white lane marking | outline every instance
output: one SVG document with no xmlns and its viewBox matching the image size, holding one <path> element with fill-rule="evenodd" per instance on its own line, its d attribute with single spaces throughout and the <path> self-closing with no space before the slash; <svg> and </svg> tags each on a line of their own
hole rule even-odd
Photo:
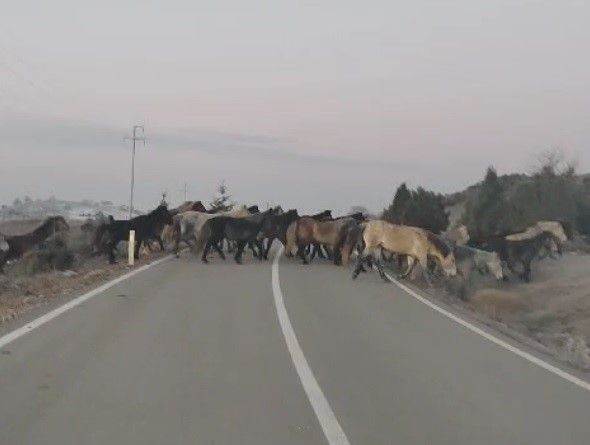
<svg viewBox="0 0 590 445">
<path fill-rule="evenodd" d="M 17 339 L 31 332 L 37 328 L 45 324 L 69 310 L 88 300 L 106 290 L 127 279 L 148 269 L 165 261 L 169 260 L 173 256 L 169 255 L 165 257 L 143 266 L 114 279 L 76 298 L 53 310 L 43 315 L 29 323 L 1 337 L 0 338 L 0 349 Z"/>
<path fill-rule="evenodd" d="M 390 275 L 386 273 L 387 277 L 400 288 L 419 301 L 436 311 L 475 333 L 481 336 L 495 344 L 546 370 L 590 392 L 590 383 L 575 376 L 555 366 L 548 363 L 537 357 L 514 346 L 498 338 L 470 323 L 433 303 L 420 295 Z"/>
<path fill-rule="evenodd" d="M 340 425 L 332 409 L 322 391 L 308 363 L 300 346 L 292 326 L 285 306 L 279 278 L 279 261 L 283 250 L 282 246 L 275 255 L 272 266 L 272 287 L 277 314 L 285 340 L 293 362 L 305 392 L 320 424 L 327 440 L 330 445 L 349 445 L 348 439 Z"/>
</svg>

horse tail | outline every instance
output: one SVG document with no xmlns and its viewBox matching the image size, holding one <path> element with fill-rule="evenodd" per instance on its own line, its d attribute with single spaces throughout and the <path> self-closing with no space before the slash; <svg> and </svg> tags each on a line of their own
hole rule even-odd
<svg viewBox="0 0 590 445">
<path fill-rule="evenodd" d="M 297 243 L 297 228 L 298 224 L 296 220 L 289 224 L 286 233 L 286 240 L 285 255 L 289 257 L 292 256 L 293 250 Z"/>
<path fill-rule="evenodd" d="M 104 251 L 104 237 L 109 228 L 109 224 L 102 223 L 97 227 L 95 231 L 94 236 L 92 243 L 93 255 L 98 255 Z"/>
<path fill-rule="evenodd" d="M 211 218 L 206 221 L 201 228 L 196 239 L 195 244 L 193 250 L 195 254 L 202 252 L 205 246 L 211 235 L 212 231 L 211 225 L 214 218 Z"/>
</svg>

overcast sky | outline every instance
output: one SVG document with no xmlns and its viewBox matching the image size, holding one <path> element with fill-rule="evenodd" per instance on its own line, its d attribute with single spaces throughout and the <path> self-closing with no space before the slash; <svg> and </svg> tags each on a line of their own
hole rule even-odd
<svg viewBox="0 0 590 445">
<path fill-rule="evenodd" d="M 310 210 L 328 207 L 343 211 L 359 203 L 378 210 L 387 204 L 400 181 L 445 192 L 455 191 L 481 178 L 487 165 L 494 164 L 500 172 L 529 170 L 537 153 L 557 145 L 579 160 L 581 171 L 590 170 L 590 2 L 569 0 L 447 0 L 197 1 L 100 0 L 92 3 L 77 0 L 17 1 L 0 0 L 0 202 L 10 202 L 17 196 L 106 199 L 125 204 L 128 198 L 130 147 L 122 139 L 135 123 L 146 125 L 147 147 L 137 149 L 137 206 L 149 209 L 166 189 L 174 203 L 179 201 L 185 181 L 191 198 L 209 201 L 222 177 L 238 202 L 278 203 Z"/>
</svg>

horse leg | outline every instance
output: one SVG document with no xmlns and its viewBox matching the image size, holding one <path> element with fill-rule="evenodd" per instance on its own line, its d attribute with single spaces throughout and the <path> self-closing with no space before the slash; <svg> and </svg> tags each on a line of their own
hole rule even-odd
<svg viewBox="0 0 590 445">
<path fill-rule="evenodd" d="M 418 259 L 418 261 L 422 269 L 422 272 L 425 279 L 429 287 L 432 288 L 433 286 L 428 268 L 428 261 L 427 257 L 422 257 Z M 415 261 L 414 264 L 416 263 Z"/>
<path fill-rule="evenodd" d="M 412 256 L 407 256 L 408 265 L 406 271 L 398 276 L 400 279 L 404 279 L 410 275 L 414 268 L 416 264 L 416 259 Z M 398 256 L 398 262 L 399 260 L 400 256 L 399 258 Z"/>
<path fill-rule="evenodd" d="M 365 270 L 363 266 L 364 257 L 364 253 L 359 253 L 356 259 L 356 263 L 355 267 L 353 271 L 352 278 L 353 280 L 357 278 L 360 273 Z"/>
<path fill-rule="evenodd" d="M 158 242 L 160 246 L 162 252 L 166 251 L 165 250 L 164 244 L 162 239 L 160 235 L 156 235 L 155 238 Z"/>
<path fill-rule="evenodd" d="M 143 240 L 140 238 L 138 238 L 134 247 L 134 257 L 135 259 L 139 259 L 139 251 Z"/>
<path fill-rule="evenodd" d="M 235 254 L 234 259 L 237 264 L 242 264 L 242 259 L 241 259 L 244 248 L 246 244 L 246 242 L 242 240 L 238 241 L 237 242 L 237 250 Z"/>
<path fill-rule="evenodd" d="M 274 237 L 268 237 L 266 241 L 266 247 L 264 251 L 264 258 L 265 260 L 268 259 L 268 255 L 272 246 L 274 239 Z"/>
<path fill-rule="evenodd" d="M 306 248 L 309 250 L 309 261 L 313 260 L 314 259 L 316 255 L 320 258 L 321 258 L 321 252 L 319 252 L 318 246 L 315 242 Z"/>
<path fill-rule="evenodd" d="M 212 244 L 210 240 L 208 240 L 206 244 L 202 254 L 201 259 L 203 263 L 207 263 L 209 262 L 207 258 L 207 256 L 211 247 Z"/>
<path fill-rule="evenodd" d="M 338 266 L 342 264 L 341 248 L 339 246 L 335 246 L 333 250 L 333 264 Z"/>
<path fill-rule="evenodd" d="M 220 247 L 220 243 L 221 245 L 223 240 L 220 242 L 216 242 L 212 243 L 212 246 L 214 250 L 218 253 L 221 258 L 221 259 L 225 261 L 226 258 L 223 251 Z"/>
<path fill-rule="evenodd" d="M 261 254 L 260 246 L 257 241 L 248 240 L 247 244 L 248 246 L 252 252 L 254 258 L 263 259 L 261 258 L 262 252 Z"/>
<path fill-rule="evenodd" d="M 109 243 L 107 246 L 109 259 L 109 263 L 112 264 L 116 264 L 115 253 L 114 255 L 115 245 L 114 247 L 113 243 L 109 242 Z"/>
<path fill-rule="evenodd" d="M 528 260 L 526 260 L 522 262 L 524 270 L 523 269 L 522 279 L 527 283 L 531 281 L 531 261 L 527 259 Z"/>
<path fill-rule="evenodd" d="M 382 263 L 380 259 L 377 255 L 374 255 L 374 262 L 378 271 L 379 274 L 383 281 L 390 283 L 391 281 L 387 276 L 384 271 Z"/>
<path fill-rule="evenodd" d="M 309 262 L 307 259 L 305 251 L 308 246 L 302 244 L 298 246 L 297 255 L 298 256 L 302 259 L 303 263 L 304 264 L 308 264 Z"/>
<path fill-rule="evenodd" d="M 261 262 L 263 259 L 267 259 L 264 254 L 265 253 L 263 241 L 265 240 L 255 240 L 254 242 L 257 247 L 259 252 L 258 258 Z"/>
</svg>

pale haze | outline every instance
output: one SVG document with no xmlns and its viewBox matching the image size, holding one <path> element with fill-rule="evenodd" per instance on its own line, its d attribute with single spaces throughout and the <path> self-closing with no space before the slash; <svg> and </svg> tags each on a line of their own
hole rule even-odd
<svg viewBox="0 0 590 445">
<path fill-rule="evenodd" d="M 167 191 L 173 204 L 181 200 L 184 182 L 188 184 L 189 198 L 210 201 L 219 180 L 224 179 L 237 202 L 270 203 L 310 210 L 332 208 L 341 211 L 358 204 L 377 210 L 385 206 L 402 180 L 442 192 L 456 191 L 481 178 L 490 163 L 502 173 L 530 170 L 536 153 L 558 146 L 579 162 L 580 171 L 589 170 L 590 108 L 590 1 L 423 1 L 144 1 L 25 1 L 0 1 L 0 203 L 10 203 L 16 196 L 104 199 L 126 204 L 129 192 L 130 144 L 122 140 L 136 123 L 145 125 L 148 144 L 137 151 L 137 207 L 148 209 L 158 202 L 160 192 Z"/>
</svg>

